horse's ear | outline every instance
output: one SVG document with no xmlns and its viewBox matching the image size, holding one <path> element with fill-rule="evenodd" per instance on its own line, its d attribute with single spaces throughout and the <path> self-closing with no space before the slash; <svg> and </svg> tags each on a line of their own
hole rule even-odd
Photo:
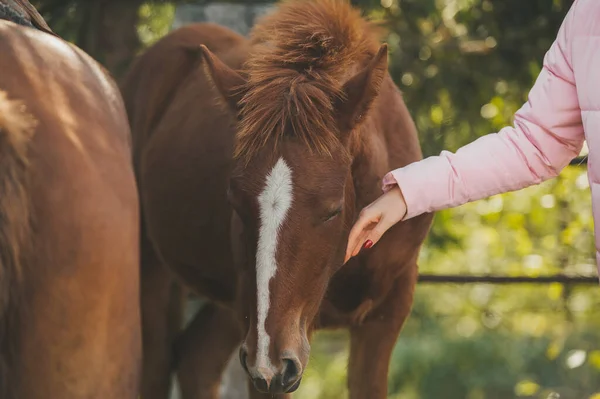
<svg viewBox="0 0 600 399">
<path fill-rule="evenodd" d="M 376 55 L 372 58 L 368 65 L 351 78 L 344 84 L 343 89 L 342 98 L 336 103 L 336 110 L 338 117 L 339 126 L 342 134 L 347 134 L 359 126 L 364 119 L 374 101 L 378 95 L 388 67 L 387 58 L 387 45 L 383 44 Z"/>
<path fill-rule="evenodd" d="M 246 82 L 244 78 L 238 73 L 226 65 L 205 46 L 201 45 L 199 49 L 203 59 L 207 76 L 213 81 L 214 85 L 231 110 L 237 113 L 239 109 L 239 104 L 244 94 L 244 86 Z"/>
</svg>

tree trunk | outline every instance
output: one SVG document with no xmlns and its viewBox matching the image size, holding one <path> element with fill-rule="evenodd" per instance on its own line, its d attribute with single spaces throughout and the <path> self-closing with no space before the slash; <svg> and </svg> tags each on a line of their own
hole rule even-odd
<svg viewBox="0 0 600 399">
<path fill-rule="evenodd" d="M 116 79 L 120 78 L 132 61 L 141 45 L 137 32 L 138 12 L 143 0 L 90 0 L 80 3 L 82 9 L 82 22 L 78 35 L 77 44 L 91 56 L 106 67 Z"/>
</svg>

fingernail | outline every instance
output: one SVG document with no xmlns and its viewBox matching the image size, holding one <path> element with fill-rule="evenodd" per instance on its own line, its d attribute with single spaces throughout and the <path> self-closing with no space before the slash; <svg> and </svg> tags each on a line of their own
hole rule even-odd
<svg viewBox="0 0 600 399">
<path fill-rule="evenodd" d="M 372 240 L 368 240 L 364 243 L 363 247 L 364 249 L 368 249 L 372 247 L 373 245 L 373 244 Z"/>
</svg>

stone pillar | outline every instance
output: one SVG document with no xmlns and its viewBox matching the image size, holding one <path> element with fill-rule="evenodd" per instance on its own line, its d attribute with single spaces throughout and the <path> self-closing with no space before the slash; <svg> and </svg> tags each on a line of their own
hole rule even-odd
<svg viewBox="0 0 600 399">
<path fill-rule="evenodd" d="M 198 22 L 210 22 L 219 24 L 227 27 L 243 35 L 247 35 L 257 19 L 271 10 L 273 6 L 270 2 L 249 4 L 241 2 L 239 3 L 210 3 L 201 5 L 195 4 L 188 4 L 180 5 L 176 8 L 174 20 L 172 27 L 174 29 L 178 28 L 186 24 Z"/>
</svg>

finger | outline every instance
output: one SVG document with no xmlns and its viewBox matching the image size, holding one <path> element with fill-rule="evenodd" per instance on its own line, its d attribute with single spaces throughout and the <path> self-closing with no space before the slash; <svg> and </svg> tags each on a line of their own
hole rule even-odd
<svg viewBox="0 0 600 399">
<path fill-rule="evenodd" d="M 362 249 L 366 240 L 370 233 L 370 232 L 376 224 L 375 223 L 371 223 L 365 228 L 357 238 L 351 254 L 352 257 L 356 256 Z"/>
<path fill-rule="evenodd" d="M 375 221 L 376 217 L 368 208 L 364 208 L 360 215 L 358 219 L 353 226 L 349 234 L 346 255 L 346 261 L 351 257 L 353 253 L 356 246 L 358 245 L 360 236 L 364 234 L 364 229 Z"/>
<path fill-rule="evenodd" d="M 360 250 L 361 243 L 364 239 L 368 233 L 368 231 L 363 230 L 358 233 L 358 235 L 353 240 L 353 241 L 348 243 L 345 262 L 347 262 L 350 258 L 355 256 Z"/>
<path fill-rule="evenodd" d="M 363 245 L 359 248 L 365 247 L 368 241 L 372 241 L 368 244 L 368 248 L 372 247 L 377 244 L 385 233 L 394 223 L 389 220 L 390 219 L 383 217 L 373 228 L 368 231 L 363 240 L 358 243 Z"/>
<path fill-rule="evenodd" d="M 358 220 L 354 224 L 350 231 L 348 239 L 347 252 L 352 253 L 351 250 L 356 246 L 357 240 L 362 233 L 365 228 L 370 222 L 369 212 L 367 209 L 363 209 L 360 214 Z"/>
</svg>

